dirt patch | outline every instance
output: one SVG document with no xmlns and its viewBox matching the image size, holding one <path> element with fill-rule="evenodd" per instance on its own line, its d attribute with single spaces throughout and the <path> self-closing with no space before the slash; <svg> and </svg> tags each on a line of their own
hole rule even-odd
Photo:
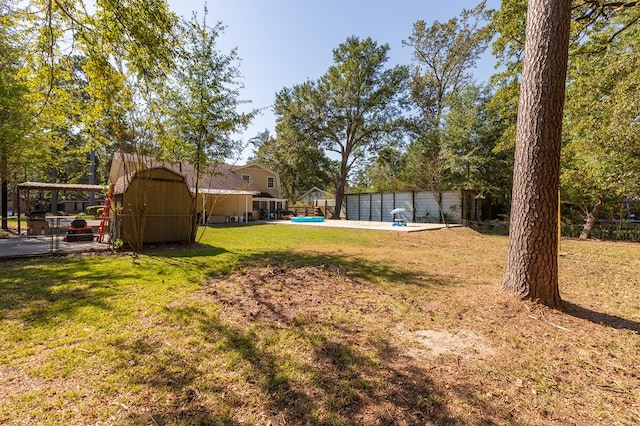
<svg viewBox="0 0 640 426">
<path fill-rule="evenodd" d="M 429 353 L 433 356 L 445 354 L 453 354 L 465 358 L 488 359 L 495 355 L 495 350 L 487 343 L 486 339 L 469 330 L 462 329 L 454 333 L 450 333 L 445 331 L 419 330 L 411 333 L 411 337 L 423 346 L 427 348 Z M 414 349 L 409 352 L 414 356 L 421 357 L 425 356 L 425 351 L 421 349 Z"/>
<path fill-rule="evenodd" d="M 388 310 L 385 306 L 376 304 L 377 298 L 391 297 L 384 292 L 350 278 L 341 267 L 332 265 L 306 266 L 285 265 L 281 266 L 256 268 L 232 276 L 210 280 L 205 286 L 204 291 L 217 302 L 222 304 L 227 315 L 241 316 L 252 321 L 263 321 L 275 326 L 283 327 L 315 320 L 332 318 L 342 314 L 356 313 L 361 314 L 382 312 Z M 353 322 L 352 328 L 358 326 L 357 322 Z"/>
</svg>

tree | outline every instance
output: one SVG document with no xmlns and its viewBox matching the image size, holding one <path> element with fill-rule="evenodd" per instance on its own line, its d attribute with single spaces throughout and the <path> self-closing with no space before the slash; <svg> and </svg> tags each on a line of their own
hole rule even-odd
<svg viewBox="0 0 640 426">
<path fill-rule="evenodd" d="M 317 81 L 310 81 L 280 91 L 276 96 L 275 111 L 279 121 L 286 120 L 296 133 L 305 135 L 322 149 L 338 156 L 340 163 L 336 181 L 336 209 L 332 218 L 339 218 L 348 180 L 354 165 L 364 160 L 368 154 L 374 153 L 384 146 L 385 140 L 401 130 L 401 114 L 405 105 L 405 92 L 408 70 L 401 65 L 386 70 L 384 66 L 388 59 L 389 45 L 379 45 L 369 38 L 362 40 L 356 37 L 350 37 L 333 51 L 334 65 Z"/>
<path fill-rule="evenodd" d="M 621 199 L 637 197 L 640 193 L 640 182 L 637 177 L 640 173 L 640 134 L 638 130 L 640 81 L 640 64 L 638 46 L 640 39 L 640 29 L 629 24 L 640 20 L 640 9 L 631 9 L 617 15 L 609 22 L 601 23 L 587 33 L 588 38 L 571 52 L 565 123 L 566 142 L 563 149 L 561 182 L 564 202 L 579 206 L 586 219 L 579 239 L 588 239 L 601 211 L 619 209 Z M 618 35 L 621 28 L 627 29 Z"/>
<path fill-rule="evenodd" d="M 387 192 L 400 191 L 406 189 L 407 185 L 402 179 L 402 173 L 404 165 L 402 153 L 398 149 L 393 146 L 388 146 L 381 149 L 376 158 L 370 158 L 365 166 L 357 171 L 354 181 L 354 189 L 359 192 Z"/>
<path fill-rule="evenodd" d="M 209 165 L 218 164 L 240 152 L 242 146 L 232 138 L 233 134 L 247 127 L 256 112 L 240 113 L 237 107 L 244 102 L 239 99 L 240 75 L 235 64 L 238 60 L 236 49 L 227 54 L 218 51 L 216 44 L 219 35 L 223 28 L 221 22 L 210 28 L 206 22 L 207 12 L 206 7 L 202 23 L 198 22 L 196 14 L 186 25 L 184 29 L 183 45 L 173 81 L 175 85 L 170 113 L 169 125 L 174 136 L 173 144 L 164 147 L 176 158 L 188 160 L 196 169 L 195 193 L 193 208 L 195 213 L 200 183 Z M 194 225 L 192 239 L 195 242 L 196 230 Z"/>
<path fill-rule="evenodd" d="M 512 157 L 509 153 L 496 148 L 505 129 L 505 125 L 490 104 L 492 93 L 488 86 L 468 84 L 449 100 L 449 109 L 443 126 L 442 162 L 447 174 L 447 184 L 454 188 L 474 191 L 478 191 L 483 196 L 488 196 L 500 200 L 508 200 L 511 186 Z"/>
<path fill-rule="evenodd" d="M 430 189 L 438 203 L 441 218 L 444 222 L 444 213 L 440 199 L 448 184 L 446 165 L 442 158 L 444 139 L 443 135 L 444 123 L 451 98 L 457 95 L 458 91 L 471 81 L 471 70 L 480 56 L 487 48 L 491 35 L 491 28 L 486 24 L 492 12 L 485 10 L 485 1 L 482 1 L 475 9 L 462 11 L 460 18 L 454 18 L 445 23 L 435 22 L 428 28 L 423 20 L 414 24 L 413 33 L 404 43 L 413 48 L 415 60 L 418 64 L 411 82 L 411 94 L 420 115 L 414 129 L 417 138 L 407 152 L 407 163 L 409 178 L 421 186 Z"/>
<path fill-rule="evenodd" d="M 305 139 L 303 135 L 299 135 L 290 129 L 288 130 L 279 125 L 277 129 L 277 138 L 270 135 L 268 131 L 263 132 L 250 141 L 254 146 L 254 155 L 248 160 L 265 165 L 279 174 L 282 185 L 283 197 L 293 201 L 312 187 L 328 188 L 332 183 L 334 164 L 316 144 Z"/>
<path fill-rule="evenodd" d="M 571 0 L 531 0 L 528 5 L 525 49 L 518 115 L 510 230 L 507 264 L 501 288 L 513 294 L 557 308 L 561 306 L 558 284 L 558 225 L 557 221 L 560 157 L 563 111 L 571 18 Z"/>
<path fill-rule="evenodd" d="M 0 184 L 2 211 L 2 229 L 8 230 L 7 216 L 8 212 L 8 182 L 11 175 L 28 155 L 28 147 L 24 137 L 29 127 L 32 115 L 28 102 L 28 88 L 21 71 L 23 62 L 21 55 L 22 49 L 16 36 L 13 16 L 8 4 L 0 7 Z"/>
</svg>

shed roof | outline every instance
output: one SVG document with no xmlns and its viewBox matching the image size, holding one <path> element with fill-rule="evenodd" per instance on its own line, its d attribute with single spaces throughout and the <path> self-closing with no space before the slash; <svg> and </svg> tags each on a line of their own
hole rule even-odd
<svg viewBox="0 0 640 426">
<path fill-rule="evenodd" d="M 232 171 L 237 168 L 237 166 L 220 163 L 208 165 L 201 175 L 198 184 L 198 192 L 203 194 L 244 195 L 254 195 L 260 192 L 253 186 L 248 184 L 239 176 Z M 168 169 L 183 176 L 192 192 L 195 192 L 196 180 L 196 170 L 193 164 L 183 161 L 173 163 L 169 162 L 162 162 L 152 157 L 146 156 L 136 156 L 129 154 L 115 153 L 125 161 L 143 164 L 148 168 L 163 167 Z"/>
<path fill-rule="evenodd" d="M 166 167 L 151 167 L 153 168 L 135 171 L 129 174 L 121 176 L 114 185 L 113 192 L 115 194 L 123 194 L 134 179 L 135 177 L 145 175 L 143 179 L 147 178 L 151 181 L 158 180 L 181 182 L 186 184 L 184 176 Z M 155 174 L 159 171 L 163 171 L 175 176 L 175 179 L 168 179 L 166 173 L 163 177 L 151 176 Z"/>
</svg>

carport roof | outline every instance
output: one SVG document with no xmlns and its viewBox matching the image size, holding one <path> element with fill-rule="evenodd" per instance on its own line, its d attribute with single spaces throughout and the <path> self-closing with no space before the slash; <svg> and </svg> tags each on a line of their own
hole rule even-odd
<svg viewBox="0 0 640 426">
<path fill-rule="evenodd" d="M 108 187 L 104 185 L 76 184 L 49 183 L 43 182 L 24 182 L 18 185 L 18 189 L 22 190 L 23 189 L 47 190 L 70 191 L 102 191 L 107 190 Z"/>
</svg>

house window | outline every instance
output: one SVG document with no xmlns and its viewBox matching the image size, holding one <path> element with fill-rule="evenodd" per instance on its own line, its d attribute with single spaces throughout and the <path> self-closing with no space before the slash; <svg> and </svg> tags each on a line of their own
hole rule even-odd
<svg viewBox="0 0 640 426">
<path fill-rule="evenodd" d="M 243 173 L 242 178 L 246 183 L 250 183 L 251 180 L 250 175 L 246 174 L 244 174 Z"/>
<path fill-rule="evenodd" d="M 274 177 L 267 177 L 267 187 L 270 188 L 274 188 L 275 186 L 275 181 Z"/>
</svg>

